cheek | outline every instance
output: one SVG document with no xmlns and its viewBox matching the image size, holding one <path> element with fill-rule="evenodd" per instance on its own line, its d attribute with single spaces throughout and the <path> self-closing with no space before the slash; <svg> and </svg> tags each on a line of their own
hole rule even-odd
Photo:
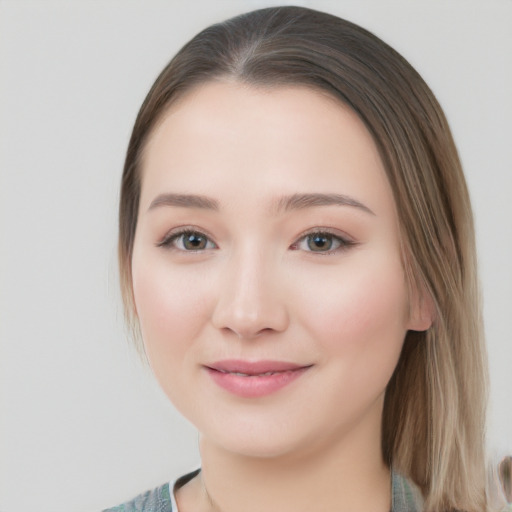
<svg viewBox="0 0 512 512">
<path fill-rule="evenodd" d="M 387 260 L 383 257 L 379 260 L 371 261 L 361 260 L 360 264 L 351 265 L 337 273 L 331 273 L 329 279 L 325 279 L 322 294 L 316 294 L 313 300 L 304 300 L 301 317 L 305 319 L 305 326 L 333 358 L 339 357 L 353 365 L 379 364 L 387 362 L 393 366 L 398 358 L 406 331 L 408 304 L 406 288 L 400 261 Z"/>
<path fill-rule="evenodd" d="M 160 371 L 167 373 L 160 365 L 172 366 L 179 365 L 207 319 L 208 300 L 207 291 L 210 287 L 203 277 L 193 272 L 173 272 L 170 266 L 158 261 L 151 262 L 146 257 L 141 267 L 134 258 L 133 271 L 133 286 L 136 309 L 144 344 L 149 361 L 158 378 Z"/>
</svg>

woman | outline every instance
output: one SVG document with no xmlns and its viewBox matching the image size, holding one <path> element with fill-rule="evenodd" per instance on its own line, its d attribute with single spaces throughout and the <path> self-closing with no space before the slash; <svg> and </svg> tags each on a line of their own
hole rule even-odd
<svg viewBox="0 0 512 512">
<path fill-rule="evenodd" d="M 447 122 L 431 91 L 406 61 L 378 38 L 353 24 L 327 14 L 292 6 L 255 11 L 207 28 L 188 43 L 161 73 L 139 112 L 128 149 L 121 190 L 119 256 L 126 311 L 142 338 L 144 351 L 160 385 L 176 406 L 200 430 L 202 468 L 171 485 L 165 485 L 113 510 L 245 511 L 278 510 L 367 510 L 488 511 L 484 455 L 486 368 L 476 274 L 472 214 L 464 178 Z"/>
</svg>

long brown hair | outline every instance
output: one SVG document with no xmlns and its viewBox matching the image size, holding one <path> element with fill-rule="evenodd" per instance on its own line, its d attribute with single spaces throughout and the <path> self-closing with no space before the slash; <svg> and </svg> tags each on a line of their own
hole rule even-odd
<svg viewBox="0 0 512 512">
<path fill-rule="evenodd" d="M 433 304 L 436 319 L 427 332 L 408 332 L 399 362 L 387 389 L 383 413 L 382 451 L 385 462 L 418 484 L 425 496 L 425 511 L 487 511 L 485 484 L 484 441 L 486 391 L 486 363 L 477 280 L 473 221 L 468 193 L 456 149 L 445 117 L 433 94 L 420 76 L 403 57 L 374 35 L 351 23 L 331 15 L 300 7 L 277 7 L 251 12 L 205 29 L 184 46 L 161 73 L 148 94 L 138 114 L 128 148 L 122 181 L 120 208 L 119 263 L 126 312 L 133 318 L 131 261 L 139 204 L 142 155 L 149 136 L 170 105 L 193 87 L 214 80 L 229 79 L 259 87 L 276 87 L 282 85 L 301 85 L 326 92 L 354 110 L 366 125 L 378 148 L 393 191 L 399 217 L 404 271 L 411 289 L 421 289 Z"/>
</svg>

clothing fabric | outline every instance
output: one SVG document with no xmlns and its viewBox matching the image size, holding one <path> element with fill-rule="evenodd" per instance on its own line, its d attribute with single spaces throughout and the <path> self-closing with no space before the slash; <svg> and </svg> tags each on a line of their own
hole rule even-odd
<svg viewBox="0 0 512 512">
<path fill-rule="evenodd" d="M 101 512 L 179 512 L 174 497 L 174 492 L 196 476 L 200 472 L 200 468 L 178 478 L 173 484 L 166 483 L 152 490 L 147 491 L 137 496 L 130 501 L 112 508 L 105 509 Z"/>
<path fill-rule="evenodd" d="M 151 490 L 139 495 L 132 500 L 118 506 L 106 509 L 102 512 L 178 512 L 172 505 L 169 484 L 167 483 L 155 489 Z"/>
<path fill-rule="evenodd" d="M 392 474 L 392 512 L 421 512 L 423 509 L 423 499 L 419 488 L 413 483 L 404 477 L 394 472 Z"/>
<path fill-rule="evenodd" d="M 174 497 L 174 491 L 184 485 L 198 474 L 200 469 L 178 478 L 173 485 L 168 483 L 139 495 L 132 500 L 124 504 L 112 508 L 106 509 L 102 512 L 179 512 Z M 393 471 L 392 476 L 392 512 L 421 512 L 423 501 L 419 490 L 416 485 L 406 479 Z M 173 492 L 169 491 L 173 488 Z"/>
</svg>

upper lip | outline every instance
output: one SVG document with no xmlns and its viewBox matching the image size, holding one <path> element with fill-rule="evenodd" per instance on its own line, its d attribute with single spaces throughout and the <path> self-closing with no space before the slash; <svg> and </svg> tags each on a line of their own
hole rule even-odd
<svg viewBox="0 0 512 512">
<path fill-rule="evenodd" d="M 272 372 L 283 372 L 296 370 L 308 367 L 312 365 L 304 365 L 283 361 L 264 360 L 258 361 L 234 360 L 223 360 L 204 365 L 208 368 L 218 371 L 228 373 L 241 373 L 249 375 L 255 375 Z"/>
</svg>

